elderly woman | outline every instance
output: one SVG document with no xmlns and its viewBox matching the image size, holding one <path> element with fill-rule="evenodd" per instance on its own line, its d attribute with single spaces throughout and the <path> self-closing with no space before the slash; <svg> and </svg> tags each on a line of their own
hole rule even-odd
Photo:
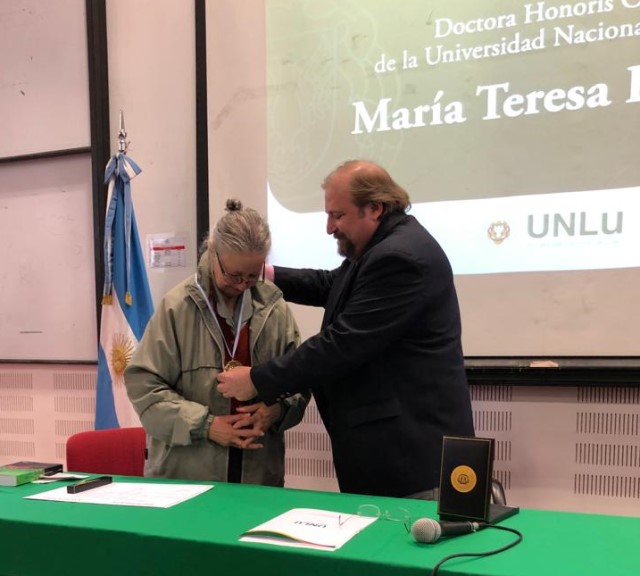
<svg viewBox="0 0 640 576">
<path fill-rule="evenodd" d="M 295 321 L 278 288 L 263 279 L 264 263 L 272 244 L 267 223 L 255 210 L 242 208 L 240 201 L 228 200 L 225 214 L 210 233 L 196 273 L 166 294 L 152 317 L 125 373 L 127 392 L 147 433 L 148 457 L 145 467 L 145 476 L 183 479 L 237 482 L 278 486 L 284 486 L 284 430 L 301 422 L 309 394 L 297 395 L 269 407 L 256 399 L 243 403 L 226 399 L 216 390 L 216 375 L 239 366 L 253 366 L 293 350 L 299 344 L 299 333 Z"/>
</svg>

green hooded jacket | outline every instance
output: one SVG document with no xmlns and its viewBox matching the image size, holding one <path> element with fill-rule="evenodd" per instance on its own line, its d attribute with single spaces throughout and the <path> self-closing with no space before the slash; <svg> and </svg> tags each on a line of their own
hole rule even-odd
<svg viewBox="0 0 640 576">
<path fill-rule="evenodd" d="M 216 375 L 221 372 L 224 356 L 224 343 L 195 277 L 190 277 L 167 293 L 152 316 L 125 372 L 125 384 L 128 395 L 147 433 L 148 457 L 145 466 L 145 476 L 195 480 L 226 481 L 229 449 L 209 440 L 206 433 L 210 422 L 209 416 L 230 414 L 230 402 L 217 391 Z M 291 311 L 283 299 L 281 291 L 271 282 L 265 281 L 251 287 L 253 313 L 249 322 L 251 359 L 254 366 L 295 349 L 300 340 L 299 331 Z M 301 422 L 310 394 L 295 395 L 283 402 L 283 418 L 259 439 L 264 448 L 243 451 L 242 483 L 284 486 L 284 430 Z M 208 256 L 206 252 L 199 261 L 198 278 L 204 294 L 208 294 L 212 280 Z"/>
</svg>

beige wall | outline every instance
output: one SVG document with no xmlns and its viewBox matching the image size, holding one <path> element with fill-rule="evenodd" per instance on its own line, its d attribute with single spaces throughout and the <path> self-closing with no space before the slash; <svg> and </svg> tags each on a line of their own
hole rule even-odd
<svg viewBox="0 0 640 576">
<path fill-rule="evenodd" d="M 133 197 L 142 248 L 148 265 L 147 240 L 151 234 L 168 234 L 185 237 L 187 241 L 187 266 L 183 268 L 148 269 L 151 291 L 155 302 L 174 285 L 195 271 L 197 248 L 196 230 L 195 81 L 195 11 L 193 2 L 182 0 L 107 0 L 110 117 L 111 121 L 112 149 L 116 151 L 120 111 L 124 112 L 125 126 L 130 142 L 129 155 L 142 167 L 142 172 L 132 183 Z"/>
</svg>

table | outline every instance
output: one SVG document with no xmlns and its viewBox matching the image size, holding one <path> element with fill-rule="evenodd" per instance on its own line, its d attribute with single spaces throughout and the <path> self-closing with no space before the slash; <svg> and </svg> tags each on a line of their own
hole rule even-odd
<svg viewBox="0 0 640 576">
<path fill-rule="evenodd" d="M 193 499 L 167 509 L 69 503 L 23 499 L 28 496 L 60 485 L 28 485 L 0 488 L 0 575 L 9 576 L 75 575 L 106 576 L 122 575 L 180 576 L 184 574 L 242 576 L 425 576 L 440 559 L 453 553 L 486 551 L 510 543 L 516 535 L 488 528 L 477 533 L 445 539 L 432 544 L 417 544 L 399 522 L 378 520 L 336 551 L 302 549 L 237 541 L 242 532 L 292 508 L 316 508 L 354 514 L 360 504 L 375 504 L 382 510 L 401 506 L 409 510 L 413 520 L 422 517 L 437 518 L 435 502 L 217 483 L 213 489 Z M 637 576 L 640 572 L 640 518 L 532 510 L 523 510 L 501 524 L 521 531 L 525 540 L 513 549 L 491 557 L 453 560 L 441 566 L 440 575 L 513 576 L 528 575 Z M 141 482 L 168 482 L 172 481 L 122 477 L 114 477 L 114 481 Z"/>
</svg>

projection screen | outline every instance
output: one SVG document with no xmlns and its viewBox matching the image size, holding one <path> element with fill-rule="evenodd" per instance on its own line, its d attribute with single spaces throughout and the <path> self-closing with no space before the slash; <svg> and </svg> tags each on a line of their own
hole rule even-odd
<svg viewBox="0 0 640 576">
<path fill-rule="evenodd" d="M 333 239 L 326 235 L 322 178 L 345 159 L 362 158 L 380 162 L 411 195 L 413 213 L 441 243 L 451 260 L 462 311 L 464 349 L 467 357 L 640 357 L 640 164 L 638 156 L 640 129 L 640 0 L 615 0 L 518 2 L 507 0 L 269 0 L 249 3 L 261 6 L 263 17 L 234 21 L 238 45 L 257 42 L 264 53 L 262 85 L 244 86 L 243 97 L 264 108 L 266 160 L 264 191 L 274 242 L 271 261 L 290 266 L 333 268 L 340 262 Z M 241 57 L 223 54 L 243 75 Z M 247 28 L 261 24 L 265 29 L 255 34 Z M 222 123 L 224 108 L 215 117 Z"/>
</svg>

